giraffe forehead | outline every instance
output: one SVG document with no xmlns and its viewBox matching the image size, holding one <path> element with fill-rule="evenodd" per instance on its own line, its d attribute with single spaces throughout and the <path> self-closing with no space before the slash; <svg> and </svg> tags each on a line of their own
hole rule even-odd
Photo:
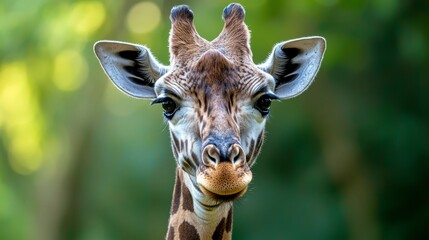
<svg viewBox="0 0 429 240">
<path fill-rule="evenodd" d="M 231 62 L 224 62 L 211 59 L 213 61 L 198 62 L 184 66 L 175 69 L 158 84 L 157 88 L 168 89 L 175 93 L 178 96 L 184 99 L 191 97 L 209 99 L 213 97 L 227 98 L 228 97 L 247 98 L 252 96 L 262 88 L 266 87 L 272 91 L 274 87 L 274 80 L 266 74 L 260 71 L 255 66 L 243 64 L 238 64 Z"/>
</svg>

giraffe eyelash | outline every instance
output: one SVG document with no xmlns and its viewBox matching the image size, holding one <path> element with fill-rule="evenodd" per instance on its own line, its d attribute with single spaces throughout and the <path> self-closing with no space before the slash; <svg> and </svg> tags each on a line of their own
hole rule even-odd
<svg viewBox="0 0 429 240">
<path fill-rule="evenodd" d="M 254 105 L 254 106 L 264 117 L 268 115 L 270 111 L 271 101 L 278 98 L 277 96 L 271 93 L 266 93 L 259 96 Z"/>
<path fill-rule="evenodd" d="M 178 105 L 172 98 L 168 97 L 162 97 L 160 98 L 154 99 L 151 103 L 151 105 L 161 103 L 164 110 L 164 115 L 168 120 L 172 119 L 174 115 L 177 111 L 179 109 Z"/>
</svg>

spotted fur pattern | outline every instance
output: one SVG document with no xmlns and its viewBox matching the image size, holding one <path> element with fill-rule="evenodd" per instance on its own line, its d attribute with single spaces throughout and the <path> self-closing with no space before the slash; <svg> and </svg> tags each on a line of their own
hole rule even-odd
<svg viewBox="0 0 429 240">
<path fill-rule="evenodd" d="M 195 191 L 195 187 L 190 178 L 181 169 L 177 169 L 176 175 L 176 179 L 173 196 L 172 205 L 170 212 L 170 218 L 167 236 L 165 237 L 168 239 L 214 239 L 218 240 L 227 239 L 231 239 L 232 233 L 232 202 L 227 202 L 221 203 L 207 200 L 203 197 L 201 192 L 197 193 L 191 193 Z M 202 196 L 199 199 L 194 196 Z"/>
</svg>

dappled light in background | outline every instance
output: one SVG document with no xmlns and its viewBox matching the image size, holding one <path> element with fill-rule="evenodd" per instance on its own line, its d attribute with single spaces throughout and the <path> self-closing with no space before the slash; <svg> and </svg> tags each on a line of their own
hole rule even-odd
<svg viewBox="0 0 429 240">
<path fill-rule="evenodd" d="M 95 32 L 103 23 L 105 19 L 105 9 L 102 3 L 98 1 L 86 1 L 80 2 L 75 3 L 71 10 L 69 22 L 72 27 L 76 32 L 78 34 L 85 36 L 89 35 Z"/>
<path fill-rule="evenodd" d="M 304 36 L 319 35 L 327 38 L 327 51 L 317 79 L 306 93 L 295 99 L 273 104 L 272 113 L 267 124 L 267 139 L 254 170 L 254 178 L 245 197 L 236 203 L 233 239 L 428 239 L 429 200 L 427 170 L 429 166 L 429 102 L 426 97 L 429 87 L 429 52 L 426 44 L 429 40 L 429 7 L 426 1 L 370 1 L 306 0 L 300 1 L 264 0 L 260 1 L 243 0 L 247 15 L 246 21 L 252 33 L 251 45 L 255 62 L 261 62 L 277 42 Z M 74 1 L 35 0 L 30 1 L 5 0 L 0 2 L 0 239 L 164 239 L 167 228 L 168 214 L 173 186 L 175 162 L 170 147 L 168 130 L 160 106 L 150 106 L 148 101 L 129 98 L 116 89 L 103 72 L 93 53 L 93 43 L 102 39 L 125 41 L 146 45 L 163 63 L 167 64 L 168 52 L 169 13 L 172 6 L 185 3 L 194 10 L 196 28 L 203 37 L 214 39 L 222 29 L 221 13 L 229 0 L 211 1 L 120 1 L 108 0 Z"/>
<path fill-rule="evenodd" d="M 82 82 L 86 80 L 88 72 L 88 68 L 87 63 L 85 59 L 78 51 L 72 50 L 63 50 L 55 57 L 53 67 L 53 81 L 55 85 L 60 89 L 64 91 L 71 91 L 75 90 L 81 86 Z"/>
<path fill-rule="evenodd" d="M 43 138 L 42 134 L 43 122 L 40 107 L 37 103 L 35 93 L 31 89 L 26 65 L 20 61 L 3 65 L 0 69 L 0 112 L 2 116 L 1 122 L 1 126 L 6 137 L 6 145 L 9 150 L 9 161 L 10 165 L 17 173 L 24 174 L 29 174 L 36 170 L 40 167 L 42 159 L 42 151 Z"/>
<path fill-rule="evenodd" d="M 137 34 L 141 34 L 148 33 L 154 30 L 159 24 L 161 20 L 161 13 L 160 9 L 156 3 L 150 2 L 140 2 L 132 6 L 127 15 L 127 21 L 126 21 L 128 29 L 132 32 Z"/>
</svg>

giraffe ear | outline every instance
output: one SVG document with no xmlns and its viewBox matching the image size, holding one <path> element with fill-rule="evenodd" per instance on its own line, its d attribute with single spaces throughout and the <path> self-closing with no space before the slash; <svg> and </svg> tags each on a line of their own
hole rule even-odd
<svg viewBox="0 0 429 240">
<path fill-rule="evenodd" d="M 266 61 L 257 66 L 262 70 L 272 75 L 276 81 L 275 94 L 281 99 L 286 99 L 294 97 L 305 91 L 312 83 L 317 73 L 322 61 L 326 46 L 326 42 L 324 38 L 315 36 L 317 37 L 308 37 L 282 42 L 276 45 Z"/>
<path fill-rule="evenodd" d="M 105 72 L 114 84 L 117 87 L 125 93 L 136 98 L 152 98 L 156 97 L 154 90 L 154 84 L 162 75 L 168 71 L 168 67 L 161 64 L 155 59 L 148 48 L 140 45 L 115 41 L 105 41 L 96 42 L 94 46 L 94 51 L 101 65 Z"/>
</svg>

